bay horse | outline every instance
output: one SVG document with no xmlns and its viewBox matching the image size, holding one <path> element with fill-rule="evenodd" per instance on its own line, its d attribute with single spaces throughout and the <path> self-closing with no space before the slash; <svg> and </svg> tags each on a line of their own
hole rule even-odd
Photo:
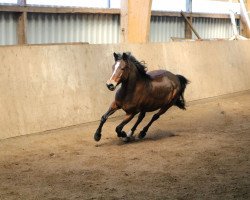
<svg viewBox="0 0 250 200">
<path fill-rule="evenodd" d="M 99 126 L 94 135 L 94 139 L 98 142 L 101 138 L 101 134 L 102 128 L 108 117 L 119 109 L 123 109 L 126 113 L 125 119 L 116 127 L 117 136 L 123 138 L 125 142 L 130 140 L 139 124 L 145 116 L 146 112 L 150 112 L 159 110 L 152 118 L 139 134 L 138 137 L 140 139 L 144 138 L 148 130 L 152 123 L 168 110 L 171 106 L 175 105 L 181 109 L 185 110 L 185 104 L 184 93 L 186 86 L 189 82 L 183 75 L 177 75 L 165 70 L 159 70 L 151 71 L 147 73 L 147 69 L 143 62 L 139 62 L 131 53 L 122 53 L 124 54 L 113 53 L 115 62 L 112 68 L 113 72 L 106 84 L 109 90 L 114 91 L 117 86 L 121 83 L 121 86 L 116 93 L 115 99 L 111 104 L 108 110 L 101 118 Z M 123 131 L 123 127 L 132 120 L 134 116 L 139 113 L 138 118 L 131 130 L 127 133 Z"/>
</svg>

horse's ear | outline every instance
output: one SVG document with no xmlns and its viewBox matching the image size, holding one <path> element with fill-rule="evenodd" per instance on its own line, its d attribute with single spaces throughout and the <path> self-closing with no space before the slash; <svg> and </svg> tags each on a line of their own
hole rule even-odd
<svg viewBox="0 0 250 200">
<path fill-rule="evenodd" d="M 118 53 L 117 55 L 114 51 L 113 55 L 116 62 L 118 59 Z"/>
<path fill-rule="evenodd" d="M 123 53 L 122 58 L 125 62 L 126 61 L 128 60 L 128 55 L 125 53 Z"/>
</svg>

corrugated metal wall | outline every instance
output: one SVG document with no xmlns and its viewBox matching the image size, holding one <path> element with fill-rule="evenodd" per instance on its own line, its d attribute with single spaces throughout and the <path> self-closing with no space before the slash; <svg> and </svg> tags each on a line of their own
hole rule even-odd
<svg viewBox="0 0 250 200">
<path fill-rule="evenodd" d="M 223 19 L 205 18 L 193 18 L 193 25 L 196 30 L 201 37 L 202 39 L 221 38 L 229 38 L 233 36 L 233 32 L 232 28 L 231 21 L 230 19 Z M 193 34 L 193 38 L 196 39 L 198 38 Z M 237 20 L 237 23 L 239 27 L 239 20 Z"/>
<path fill-rule="evenodd" d="M 17 44 L 17 15 L 14 13 L 4 12 L 0 12 L 0 45 L 10 45 Z"/>
<path fill-rule="evenodd" d="M 119 15 L 103 14 L 45 14 L 33 13 L 28 15 L 27 40 L 29 44 L 56 43 L 79 42 L 87 42 L 92 44 L 111 43 L 119 43 L 120 39 L 119 40 L 120 19 Z M 183 18 L 177 17 L 169 17 L 151 16 L 150 39 L 151 42 L 167 42 L 173 37 L 184 38 L 184 33 L 185 27 Z M 203 39 L 218 38 L 230 38 L 232 35 L 232 28 L 230 23 L 230 19 L 197 18 L 196 18 L 193 18 L 193 24 L 197 31 Z M 6 45 L 17 44 L 17 14 L 5 12 L 0 12 L 0 45 Z M 239 20 L 237 20 L 238 26 L 239 24 Z M 196 38 L 194 34 L 192 38 Z"/>
<path fill-rule="evenodd" d="M 103 14 L 35 14 L 28 14 L 28 29 L 27 33 L 28 43 L 32 44 L 49 43 L 55 43 L 78 42 L 86 42 L 95 44 L 102 43 L 119 43 L 119 15 Z"/>
<path fill-rule="evenodd" d="M 153 42 L 165 42 L 170 40 L 172 36 L 173 37 L 183 38 L 185 37 L 184 32 L 185 28 L 185 24 L 183 19 L 179 17 L 175 17 L 159 16 L 153 16 L 151 17 L 150 34 L 150 41 Z"/>
<path fill-rule="evenodd" d="M 184 38 L 185 36 L 185 24 L 183 19 L 178 17 L 160 17 L 152 16 L 151 18 L 150 37 L 150 41 L 153 42 L 165 42 L 170 41 L 171 37 Z M 203 18 L 193 18 L 193 25 L 197 32 L 198 32 L 202 39 L 225 38 L 229 38 L 233 36 L 233 33 L 230 19 Z M 239 24 L 239 20 L 237 20 L 238 30 L 239 31 L 240 29 Z M 197 39 L 197 38 L 193 33 L 193 39 Z"/>
</svg>

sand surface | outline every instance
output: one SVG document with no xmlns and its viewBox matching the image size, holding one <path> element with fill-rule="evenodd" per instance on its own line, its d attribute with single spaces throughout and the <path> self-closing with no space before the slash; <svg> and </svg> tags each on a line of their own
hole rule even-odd
<svg viewBox="0 0 250 200">
<path fill-rule="evenodd" d="M 36 134 L 8 139 L 0 141 L 0 200 L 21 199 L 25 200 L 34 199 L 141 199 L 238 199 L 250 199 L 250 91 L 241 93 L 189 103 L 187 110 L 183 111 L 177 108 L 172 108 L 151 126 L 145 139 L 141 140 L 137 139 L 129 143 L 125 143 L 116 137 L 115 128 L 121 121 L 122 117 L 111 119 L 104 125 L 102 139 L 98 143 L 93 140 L 93 135 L 98 125 L 97 122 Z M 153 115 L 149 114 L 138 128 L 136 135 Z M 131 128 L 135 120 L 125 127 L 126 132 Z"/>
</svg>

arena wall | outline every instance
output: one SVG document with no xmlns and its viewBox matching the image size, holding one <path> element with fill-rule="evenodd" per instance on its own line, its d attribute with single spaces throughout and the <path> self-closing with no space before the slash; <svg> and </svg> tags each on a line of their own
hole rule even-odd
<svg viewBox="0 0 250 200">
<path fill-rule="evenodd" d="M 112 54 L 116 52 L 131 51 L 136 58 L 146 61 L 149 70 L 158 69 L 166 69 L 175 73 L 184 75 L 192 82 L 187 88 L 185 96 L 188 101 L 191 101 L 250 89 L 250 41 L 204 41 L 202 42 L 182 42 L 162 43 L 117 45 L 90 45 L 84 44 L 62 45 L 26 46 L 16 46 L 0 47 L 0 139 L 49 130 L 98 120 L 107 109 L 114 96 L 114 92 L 110 92 L 106 87 L 105 83 L 112 73 L 111 67 L 114 62 Z"/>
</svg>

